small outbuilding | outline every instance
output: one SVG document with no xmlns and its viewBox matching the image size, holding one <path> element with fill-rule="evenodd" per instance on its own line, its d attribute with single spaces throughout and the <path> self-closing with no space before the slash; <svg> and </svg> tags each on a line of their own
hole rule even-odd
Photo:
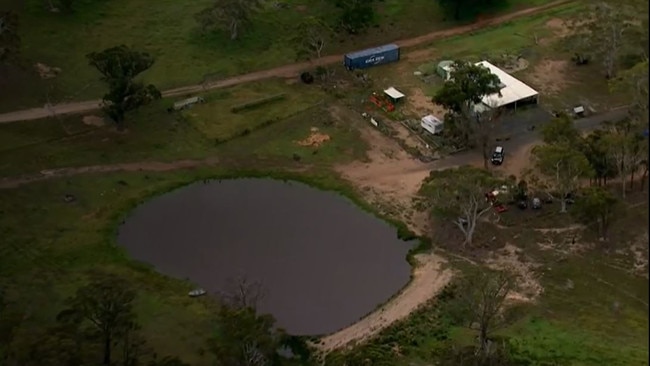
<svg viewBox="0 0 650 366">
<path fill-rule="evenodd" d="M 405 95 L 393 87 L 389 87 L 388 89 L 384 90 L 384 94 L 390 99 L 392 103 L 396 103 L 403 99 Z"/>
<path fill-rule="evenodd" d="M 453 69 L 452 67 L 454 63 L 454 61 L 448 60 L 444 60 L 440 62 L 439 62 L 436 69 L 437 74 L 444 80 L 446 81 L 450 79 Z"/>
<path fill-rule="evenodd" d="M 421 127 L 426 131 L 434 135 L 436 135 L 442 132 L 444 127 L 444 122 L 436 117 L 432 115 L 428 115 L 421 118 Z"/>
</svg>

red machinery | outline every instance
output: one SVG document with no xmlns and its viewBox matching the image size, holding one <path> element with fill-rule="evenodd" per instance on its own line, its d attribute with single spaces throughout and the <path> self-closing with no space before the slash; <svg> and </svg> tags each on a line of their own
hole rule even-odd
<svg viewBox="0 0 650 366">
<path fill-rule="evenodd" d="M 378 107 L 382 109 L 387 112 L 391 112 L 395 110 L 395 106 L 384 96 L 381 96 L 376 93 L 373 93 L 369 98 L 370 101 Z"/>
<path fill-rule="evenodd" d="M 500 192 L 496 190 L 495 191 L 489 192 L 485 194 L 486 200 L 488 202 L 491 204 L 497 213 L 502 213 L 508 210 L 508 209 L 505 205 L 498 201 L 497 196 L 498 196 Z"/>
</svg>

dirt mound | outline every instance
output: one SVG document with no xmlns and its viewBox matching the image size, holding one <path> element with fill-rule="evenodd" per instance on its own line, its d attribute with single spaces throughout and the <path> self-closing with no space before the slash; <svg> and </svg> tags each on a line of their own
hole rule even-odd
<svg viewBox="0 0 650 366">
<path fill-rule="evenodd" d="M 60 74 L 62 70 L 60 68 L 56 67 L 49 66 L 45 64 L 41 63 L 35 63 L 34 66 L 37 72 L 42 79 L 49 79 L 54 78 Z"/>
<path fill-rule="evenodd" d="M 330 140 L 330 136 L 319 132 L 318 128 L 312 127 L 310 136 L 305 139 L 295 142 L 301 146 L 309 146 L 318 147 Z"/>
</svg>

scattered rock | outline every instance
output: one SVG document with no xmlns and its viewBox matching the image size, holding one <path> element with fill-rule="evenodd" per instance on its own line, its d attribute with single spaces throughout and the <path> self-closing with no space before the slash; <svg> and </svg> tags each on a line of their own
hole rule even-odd
<svg viewBox="0 0 650 366">
<path fill-rule="evenodd" d="M 56 67 L 52 67 L 42 63 L 35 63 L 34 66 L 37 72 L 42 79 L 49 79 L 54 78 L 60 74 L 62 70 L 60 68 Z"/>
</svg>

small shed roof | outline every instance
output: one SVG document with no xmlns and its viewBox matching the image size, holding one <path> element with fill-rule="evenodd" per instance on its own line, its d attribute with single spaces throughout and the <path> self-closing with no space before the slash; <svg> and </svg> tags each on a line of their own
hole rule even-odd
<svg viewBox="0 0 650 366">
<path fill-rule="evenodd" d="M 388 89 L 384 90 L 384 93 L 390 97 L 394 99 L 400 99 L 404 97 L 405 97 L 405 95 L 393 87 L 389 87 Z"/>
<path fill-rule="evenodd" d="M 504 86 L 499 93 L 497 93 L 483 97 L 482 102 L 491 107 L 499 107 L 510 104 L 514 102 L 532 97 L 538 95 L 538 92 L 514 77 L 487 61 L 482 61 L 475 64 L 488 68 L 492 74 L 496 75 Z"/>
</svg>

